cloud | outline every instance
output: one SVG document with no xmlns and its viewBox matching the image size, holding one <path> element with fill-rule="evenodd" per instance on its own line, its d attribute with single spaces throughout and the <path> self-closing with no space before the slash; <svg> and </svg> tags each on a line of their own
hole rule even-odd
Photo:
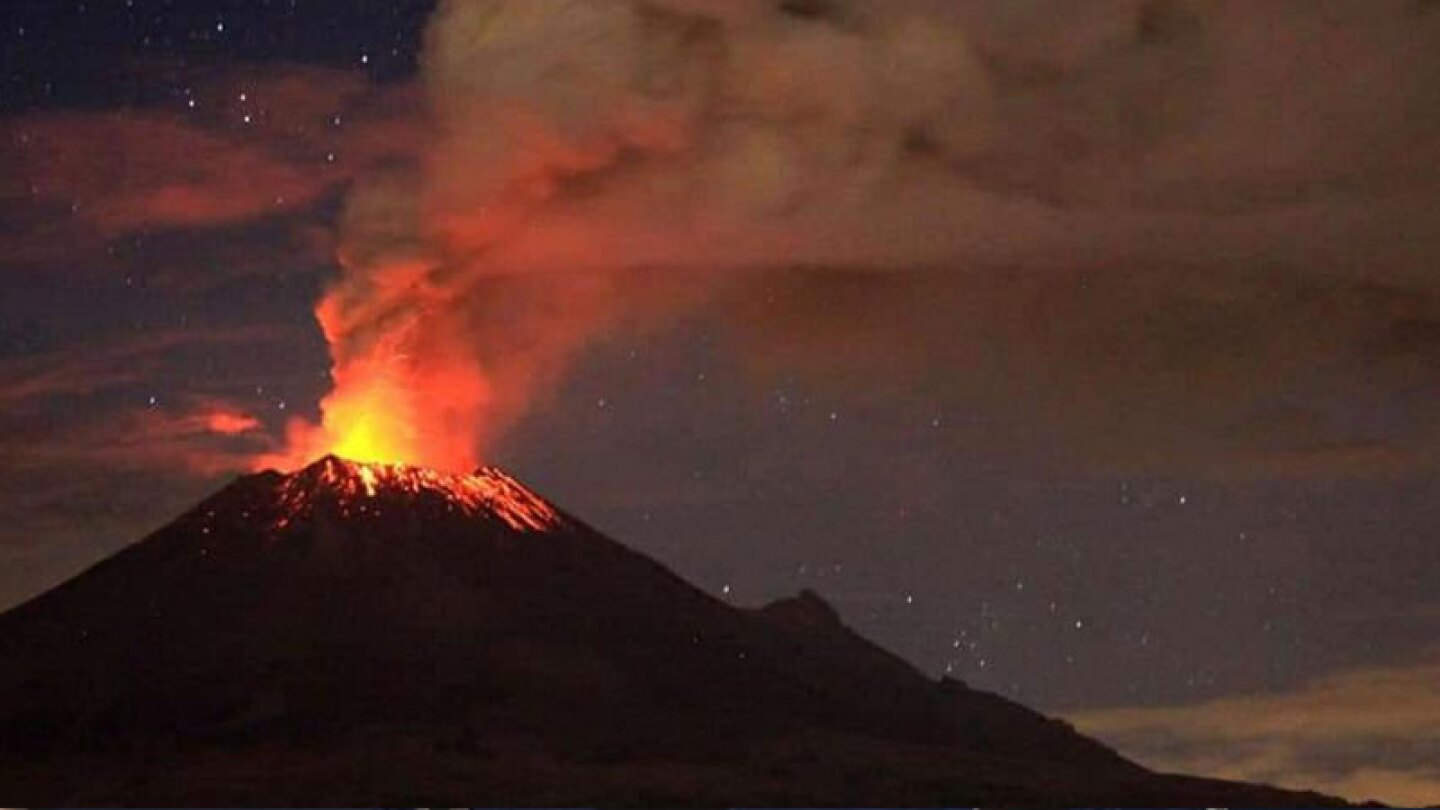
<svg viewBox="0 0 1440 810">
<path fill-rule="evenodd" d="M 196 415 L 209 433 L 227 436 L 242 435 L 259 429 L 261 425 L 258 419 L 227 406 L 221 405 Z"/>
<path fill-rule="evenodd" d="M 196 127 L 179 115 L 155 113 L 56 113 L 31 117 L 11 129 L 8 140 L 17 147 L 15 180 L 43 206 L 68 207 L 75 216 L 107 237 L 153 227 L 195 227 L 236 222 L 309 204 L 330 185 L 322 174 L 302 170 L 243 137 Z"/>
<path fill-rule="evenodd" d="M 763 2 L 684 0 L 447 0 L 430 21 L 422 75 L 426 105 L 417 157 L 359 176 L 345 203 L 339 246 L 344 272 L 319 309 L 341 384 L 327 409 L 373 394 L 378 367 L 402 393 L 440 385 L 458 394 L 448 401 L 402 396 L 395 409 L 420 437 L 468 435 L 483 449 L 546 395 L 580 350 L 616 328 L 653 325 L 700 309 L 734 327 L 735 342 L 760 364 L 856 378 L 864 390 L 893 388 L 1031 420 L 1013 431 L 1094 461 L 1236 471 L 1380 473 L 1430 459 L 1438 425 L 1409 399 L 1436 371 L 1428 324 L 1440 322 L 1433 269 L 1440 247 L 1433 148 L 1440 144 L 1440 16 L 1405 0 L 1249 3 L 1223 0 L 1110 0 L 1080 8 L 1061 2 Z"/>
<path fill-rule="evenodd" d="M 994 180 L 1072 205 L 1234 212 L 1316 199 L 1433 192 L 1437 169 L 1422 157 L 1440 125 L 1430 84 L 1440 66 L 1434 53 L 1437 16 L 1406 0 L 1246 3 L 1233 0 L 1142 0 L 1100 3 L 1069 11 L 1053 0 L 1042 0 L 1000 9 L 997 3 L 980 4 L 971 18 L 995 60 L 1007 100 L 1006 138 L 994 162 Z"/>
<path fill-rule="evenodd" d="M 18 467 L 35 466 L 99 467 L 108 470 L 180 471 L 202 477 L 248 471 L 256 454 L 271 450 L 271 443 L 260 430 L 262 422 L 235 403 L 211 401 L 202 403 L 151 409 L 134 408 L 111 414 L 102 422 L 91 422 L 80 429 L 34 447 L 14 449 L 10 453 Z"/>
<path fill-rule="evenodd" d="M 1068 717 L 1085 733 L 1095 735 L 1146 765 L 1156 769 L 1275 784 L 1336 794 L 1358 801 L 1377 800 L 1403 806 L 1428 806 L 1440 801 L 1440 699 L 1440 663 L 1361 670 L 1324 677 L 1289 693 L 1233 697 L 1185 707 L 1127 708 L 1079 712 Z"/>
<path fill-rule="evenodd" d="M 965 444 L 1039 443 L 1050 452 L 1107 467 L 1172 467 L 1236 477 L 1265 476 L 1386 475 L 1431 461 L 1436 424 L 1419 388 L 1436 373 L 1425 330 L 1440 302 L 1433 293 L 1369 282 L 1315 279 L 1292 271 L 1254 278 L 1249 268 L 1136 263 L 1129 266 L 887 273 L 825 269 L 754 275 L 718 302 L 735 343 L 761 379 L 791 377 L 798 368 L 838 392 L 849 390 L 939 403 L 937 409 L 984 414 L 984 431 L 965 433 L 966 422 L 952 419 L 953 436 Z"/>
<path fill-rule="evenodd" d="M 172 353 L 182 349 L 215 346 L 251 346 L 293 338 L 295 333 L 291 329 L 265 325 L 226 328 L 180 329 L 156 331 L 126 338 L 102 340 L 43 353 L 0 361 L 0 403 L 9 415 L 35 409 L 50 410 L 61 398 L 86 397 L 148 379 L 153 371 Z"/>
<path fill-rule="evenodd" d="M 273 450 L 273 440 L 249 407 L 213 389 L 223 389 L 229 380 L 207 385 L 190 382 L 190 375 L 174 373 L 179 358 L 230 357 L 239 352 L 256 353 L 268 345 L 293 343 L 298 333 L 293 329 L 264 326 L 243 327 L 174 330 L 68 347 L 44 354 L 0 362 L 0 428 L 6 438 L 0 442 L 9 475 L 52 473 L 58 470 L 146 470 L 169 474 L 180 472 L 204 476 L 250 469 L 253 456 Z M 165 391 L 146 405 L 145 391 Z"/>
<path fill-rule="evenodd" d="M 15 227 L 4 229 L 5 263 L 13 268 L 93 261 L 103 255 L 100 248 L 125 235 L 172 230 L 199 231 L 296 216 L 336 193 L 357 173 L 411 154 L 416 147 L 410 88 L 369 86 L 350 73 L 300 66 L 282 66 L 196 78 L 191 91 L 196 108 L 153 105 L 105 111 L 50 111 L 13 117 L 0 122 L 0 202 Z"/>
</svg>

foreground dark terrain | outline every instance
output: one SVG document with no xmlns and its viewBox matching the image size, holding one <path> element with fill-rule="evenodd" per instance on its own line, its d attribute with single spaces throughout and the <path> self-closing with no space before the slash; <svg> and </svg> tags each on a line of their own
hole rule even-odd
<svg viewBox="0 0 1440 810">
<path fill-rule="evenodd" d="M 290 476 L 268 473 L 242 478 L 166 528 L 0 620 L 0 801 L 21 805 L 196 805 L 733 804 L 1338 805 L 1329 797 L 1148 772 L 1057 721 L 955 681 L 934 681 L 848 630 L 828 605 L 810 592 L 751 611 L 729 607 L 559 511 L 495 470 L 460 476 L 327 459 Z"/>
</svg>

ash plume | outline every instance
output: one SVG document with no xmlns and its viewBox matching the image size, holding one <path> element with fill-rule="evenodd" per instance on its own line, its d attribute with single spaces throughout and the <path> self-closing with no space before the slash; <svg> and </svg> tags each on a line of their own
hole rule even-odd
<svg viewBox="0 0 1440 810">
<path fill-rule="evenodd" d="M 824 368 L 836 355 L 855 358 L 847 375 L 895 364 L 941 394 L 1038 415 L 1066 443 L 1133 438 L 1142 455 L 1235 457 L 1259 446 L 1292 464 L 1309 449 L 1360 440 L 1321 405 L 1280 436 L 1264 427 L 1300 381 L 1276 368 L 1372 362 L 1397 321 L 1439 319 L 1431 268 L 1437 249 L 1433 147 L 1440 143 L 1440 14 L 1404 0 L 1249 3 L 1208 0 L 1108 0 L 1080 11 L 1058 0 L 950 2 L 832 0 L 444 0 L 430 23 L 421 72 L 427 103 L 423 149 L 357 181 L 342 216 L 341 277 L 318 309 L 334 357 L 336 390 L 325 404 L 326 422 L 381 419 L 371 432 L 404 437 L 406 461 L 466 467 L 558 380 L 581 347 L 617 328 L 644 327 L 697 307 L 719 315 L 762 363 Z M 1337 300 L 1360 287 L 1386 293 L 1337 313 Z M 1334 336 L 1307 347 L 1298 337 L 1327 316 Z"/>
</svg>

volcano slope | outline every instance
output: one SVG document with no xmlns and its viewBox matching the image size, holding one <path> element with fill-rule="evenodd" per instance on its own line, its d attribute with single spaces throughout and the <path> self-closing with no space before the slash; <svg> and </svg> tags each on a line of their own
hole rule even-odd
<svg viewBox="0 0 1440 810">
<path fill-rule="evenodd" d="M 785 804 L 838 805 L 1327 805 L 1337 800 L 1257 786 L 1151 773 L 1055 720 L 953 680 L 935 681 L 847 629 L 826 602 L 810 592 L 754 610 L 737 609 L 689 585 L 657 563 L 599 534 L 496 469 L 455 476 L 413 467 L 354 463 L 330 457 L 289 475 L 267 472 L 239 479 L 168 526 L 0 619 L 0 800 L 13 805 L 271 806 Z"/>
</svg>

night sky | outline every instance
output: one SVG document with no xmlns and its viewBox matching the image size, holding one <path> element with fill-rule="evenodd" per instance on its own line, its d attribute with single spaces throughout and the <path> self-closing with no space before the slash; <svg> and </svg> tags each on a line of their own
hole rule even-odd
<svg viewBox="0 0 1440 810">
<path fill-rule="evenodd" d="M 0 608 L 16 605 L 141 537 L 285 443 L 292 418 L 314 422 L 333 381 L 315 302 L 339 288 L 361 345 L 371 333 L 382 268 L 440 254 L 420 342 L 432 351 L 471 341 L 502 392 L 470 450 L 714 594 L 750 606 L 813 588 L 853 627 L 921 667 L 1065 716 L 1147 764 L 1419 804 L 1440 802 L 1440 417 L 1440 6 L 1419 0 L 802 2 L 671 0 L 599 3 L 684 32 L 661 43 L 616 37 L 594 2 L 449 2 L 425 38 L 435 3 L 352 0 L 9 0 L 0 12 Z M 612 88 L 599 65 L 681 83 L 700 52 L 727 88 L 660 113 Z M 385 319 L 413 304 L 385 298 Z"/>
</svg>

